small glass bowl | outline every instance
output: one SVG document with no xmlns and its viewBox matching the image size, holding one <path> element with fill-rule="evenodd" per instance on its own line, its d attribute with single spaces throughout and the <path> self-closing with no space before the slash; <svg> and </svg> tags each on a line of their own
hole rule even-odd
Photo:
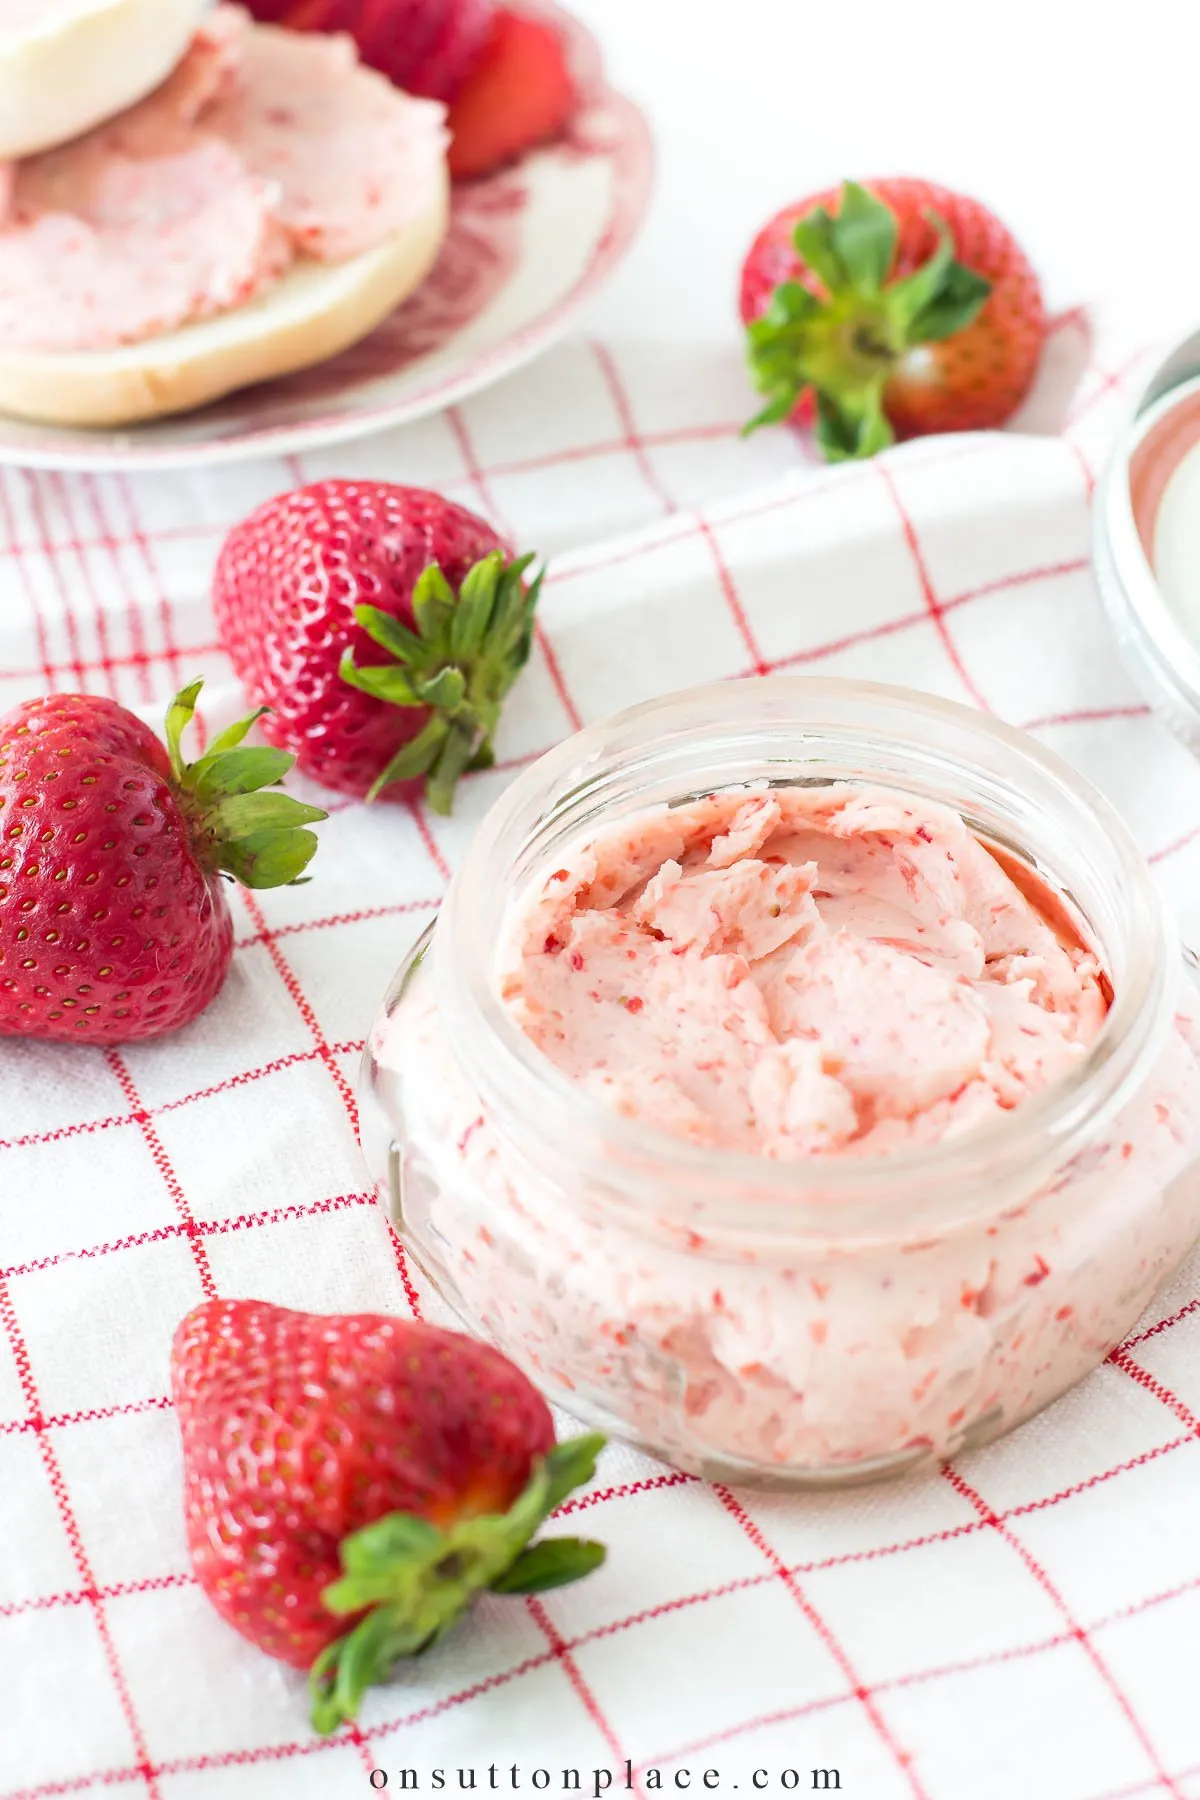
<svg viewBox="0 0 1200 1800">
<path fill-rule="evenodd" d="M 363 1072 L 363 1144 L 380 1193 L 410 1255 L 467 1324 L 487 1334 L 564 1409 L 685 1469 L 712 1479 L 791 1485 L 842 1483 L 909 1471 L 1000 1436 L 1078 1381 L 1124 1336 L 1200 1230 L 1200 1070 L 1197 996 L 1144 861 L 1119 817 L 1079 775 L 1026 736 L 971 710 L 900 689 L 834 680 L 773 678 L 704 687 L 641 706 L 582 732 L 541 759 L 507 790 L 483 822 L 439 915 L 402 966 L 370 1037 Z M 624 815 L 718 790 L 839 782 L 881 784 L 955 808 L 982 840 L 1026 866 L 1058 895 L 1107 970 L 1115 997 L 1103 1029 L 1073 1075 L 992 1124 L 916 1152 L 788 1163 L 697 1147 L 617 1114 L 576 1090 L 528 1041 L 501 1002 L 494 973 L 508 908 L 571 844 Z"/>
</svg>

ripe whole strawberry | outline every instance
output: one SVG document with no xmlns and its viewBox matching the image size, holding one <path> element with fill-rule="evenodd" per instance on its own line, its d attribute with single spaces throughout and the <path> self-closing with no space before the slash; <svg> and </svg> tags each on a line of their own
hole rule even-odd
<svg viewBox="0 0 1200 1800">
<path fill-rule="evenodd" d="M 110 698 L 70 694 L 31 699 L 0 720 L 0 1035 L 108 1045 L 153 1037 L 188 1024 L 212 1001 L 225 979 L 232 956 L 233 933 L 222 873 L 261 889 L 299 877 L 317 845 L 306 825 L 327 815 L 280 793 L 256 791 L 279 781 L 294 759 L 276 750 L 243 746 L 253 716 L 228 729 L 195 764 L 185 763 L 180 744 L 202 684 L 197 681 L 178 695 L 167 714 L 166 747 L 148 727 Z"/>
<path fill-rule="evenodd" d="M 250 11 L 260 22 L 280 24 L 291 29 L 349 33 L 355 38 L 361 59 L 410 93 L 446 101 L 452 100 L 483 53 L 492 28 L 494 0 L 246 0 Z"/>
<path fill-rule="evenodd" d="M 318 1316 L 251 1300 L 210 1300 L 189 1312 L 175 1333 L 171 1382 L 182 1436 L 186 1532 L 197 1580 L 225 1621 L 267 1654 L 309 1672 L 314 1725 L 327 1733 L 355 1715 L 365 1688 L 385 1680 L 398 1659 L 427 1649 L 451 1627 L 478 1592 L 534 1593 L 578 1579 L 604 1560 L 603 1546 L 574 1538 L 529 1541 L 545 1518 L 592 1472 L 603 1438 L 589 1436 L 556 1445 L 549 1409 L 525 1377 L 497 1351 L 475 1340 L 418 1322 L 377 1315 Z"/>
<path fill-rule="evenodd" d="M 505 696 L 529 655 L 540 576 L 526 587 L 522 578 L 533 557 L 509 561 L 501 540 L 487 522 L 433 492 L 386 483 L 328 480 L 273 498 L 230 532 L 218 559 L 212 594 L 220 637 L 246 690 L 267 711 L 263 735 L 295 753 L 299 768 L 329 787 L 358 796 L 407 799 L 424 790 L 432 808 L 448 813 L 460 774 L 491 763 L 491 741 Z"/>
<path fill-rule="evenodd" d="M 504 7 L 496 12 L 492 31 L 478 61 L 451 106 L 447 122 L 451 137 L 448 160 L 451 173 L 457 180 L 485 175 L 533 148 L 562 134 L 576 107 L 576 94 L 562 38 L 551 23 Z"/>
<path fill-rule="evenodd" d="M 750 426 L 816 416 L 817 441 L 830 461 L 869 456 L 898 439 L 936 432 L 993 428 L 1012 415 L 1033 382 L 1045 337 L 1045 313 L 1037 275 L 1011 233 L 979 202 L 922 180 L 894 177 L 816 194 L 779 212 L 756 237 L 742 268 L 740 300 L 752 377 L 768 402 Z"/>
</svg>

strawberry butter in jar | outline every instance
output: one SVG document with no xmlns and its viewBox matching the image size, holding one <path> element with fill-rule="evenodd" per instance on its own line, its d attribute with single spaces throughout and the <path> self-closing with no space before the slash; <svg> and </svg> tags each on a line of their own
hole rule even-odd
<svg viewBox="0 0 1200 1800">
<path fill-rule="evenodd" d="M 438 918 L 400 971 L 366 1051 L 363 1143 L 406 1249 L 465 1322 L 487 1334 L 566 1410 L 704 1477 L 796 1485 L 845 1482 L 909 1471 L 1000 1436 L 1078 1381 L 1125 1334 L 1200 1230 L 1200 1003 L 1142 857 L 1119 818 L 1082 778 L 1027 737 L 973 711 L 904 690 L 831 680 L 771 678 L 696 689 L 639 707 L 576 735 L 509 787 L 481 826 Z"/>
</svg>

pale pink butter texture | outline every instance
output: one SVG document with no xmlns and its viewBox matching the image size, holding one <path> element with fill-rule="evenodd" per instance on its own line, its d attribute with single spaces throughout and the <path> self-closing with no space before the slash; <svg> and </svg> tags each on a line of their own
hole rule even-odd
<svg viewBox="0 0 1200 1800">
<path fill-rule="evenodd" d="M 595 1133 L 581 1124 L 578 1146 L 537 1145 L 482 1105 L 440 1012 L 436 956 L 424 958 L 371 1036 L 381 1094 L 402 1148 L 404 1232 L 420 1259 L 468 1318 L 524 1364 L 557 1402 L 622 1429 L 688 1468 L 729 1473 L 746 1464 L 828 1472 L 947 1454 L 1036 1410 L 1092 1368 L 1131 1326 L 1200 1225 L 1200 1070 L 1194 996 L 1180 969 L 1177 1014 L 1142 1081 L 1066 1160 L 1032 1158 L 1028 1170 L 992 1181 L 985 1156 L 946 1220 L 911 1170 L 881 1195 L 866 1235 L 843 1231 L 838 1190 L 820 1177 L 847 1158 L 920 1146 L 994 1121 L 1076 1070 L 1105 1018 L 1108 986 L 1065 907 L 1015 864 L 1013 881 L 952 812 L 884 790 L 827 788 L 731 794 L 622 821 L 562 854 L 516 902 L 496 979 L 516 1018 L 550 1060 L 603 1103 L 693 1142 L 797 1160 L 827 1224 L 794 1223 L 786 1196 L 772 1199 L 773 1227 L 739 1222 L 736 1183 L 716 1216 L 696 1213 L 663 1157 L 661 1197 L 616 1207 Z"/>
<path fill-rule="evenodd" d="M 240 7 L 220 6 L 206 20 L 181 64 L 154 94 L 74 143 L 10 165 L 0 164 L 0 346 L 41 350 L 97 350 L 142 341 L 240 305 L 271 288 L 299 257 L 335 262 L 376 246 L 427 211 L 436 196 L 447 141 L 441 104 L 409 97 L 357 63 L 351 39 L 255 26 Z"/>
<path fill-rule="evenodd" d="M 940 1141 L 995 1118 L 1071 1073 L 1104 1021 L 1107 1005 L 1095 956 L 1077 939 L 1065 942 L 954 812 L 883 790 L 821 787 L 755 795 L 728 794 L 640 815 L 580 848 L 546 879 L 517 921 L 502 993 L 519 1024 L 538 1048 L 580 1087 L 622 1114 L 704 1145 L 792 1160 L 818 1154 L 877 1154 Z"/>
</svg>

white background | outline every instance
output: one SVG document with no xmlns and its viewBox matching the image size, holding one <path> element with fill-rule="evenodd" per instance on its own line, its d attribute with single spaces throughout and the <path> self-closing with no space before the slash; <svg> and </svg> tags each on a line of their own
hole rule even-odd
<svg viewBox="0 0 1200 1800">
<path fill-rule="evenodd" d="M 739 262 L 757 226 L 780 205 L 849 175 L 919 174 L 979 195 L 1018 233 L 1043 276 L 1047 299 L 1054 308 L 1103 298 L 1129 317 L 1132 341 L 1200 318 L 1200 7 L 1190 0 L 854 0 L 570 0 L 573 8 L 601 37 L 614 83 L 643 105 L 655 126 L 661 163 L 653 216 L 633 256 L 590 317 L 598 329 L 711 339 L 730 329 Z"/>
</svg>

